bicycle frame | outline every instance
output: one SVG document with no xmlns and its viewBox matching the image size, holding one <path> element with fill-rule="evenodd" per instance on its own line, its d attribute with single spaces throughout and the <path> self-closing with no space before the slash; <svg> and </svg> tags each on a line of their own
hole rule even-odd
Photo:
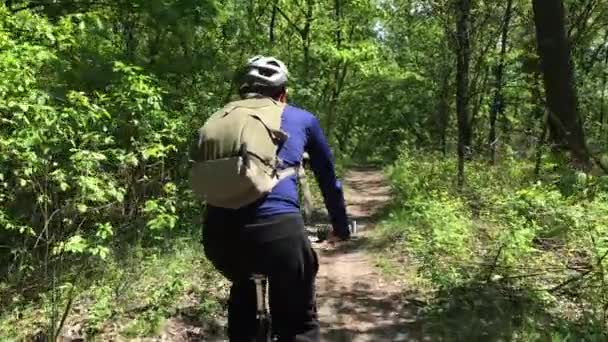
<svg viewBox="0 0 608 342">
<path fill-rule="evenodd" d="M 272 333 L 271 318 L 268 307 L 267 298 L 267 294 L 268 280 L 266 276 L 261 274 L 253 274 L 251 279 L 254 281 L 256 290 L 256 317 L 258 324 L 258 330 L 256 336 L 256 342 L 272 342 L 273 340 Z"/>
</svg>

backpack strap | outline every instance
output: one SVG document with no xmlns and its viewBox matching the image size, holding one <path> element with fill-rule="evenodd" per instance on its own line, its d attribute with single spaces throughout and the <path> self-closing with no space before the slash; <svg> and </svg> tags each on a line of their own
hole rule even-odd
<svg viewBox="0 0 608 342">
<path fill-rule="evenodd" d="M 292 166 L 294 167 L 289 167 L 284 169 L 278 170 L 277 170 L 275 174 L 279 181 L 280 181 L 286 178 L 297 174 L 300 168 L 300 166 Z"/>
</svg>

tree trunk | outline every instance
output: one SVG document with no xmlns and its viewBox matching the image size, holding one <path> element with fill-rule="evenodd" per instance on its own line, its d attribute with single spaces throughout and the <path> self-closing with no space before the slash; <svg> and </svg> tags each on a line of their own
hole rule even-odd
<svg viewBox="0 0 608 342">
<path fill-rule="evenodd" d="M 303 81 L 304 85 L 308 84 L 310 72 L 310 35 L 312 22 L 313 18 L 314 0 L 308 0 L 307 3 L 306 20 L 304 28 L 301 35 L 303 40 L 302 44 L 304 57 L 303 64 L 304 71 L 303 75 L 304 75 Z"/>
<path fill-rule="evenodd" d="M 434 130 L 436 126 L 439 142 L 439 147 L 443 154 L 447 155 L 447 130 L 449 123 L 450 97 L 450 79 L 452 76 L 452 68 L 449 68 L 444 74 L 442 78 L 441 89 L 438 95 L 439 95 L 436 122 L 432 128 Z"/>
<path fill-rule="evenodd" d="M 603 139 L 604 124 L 606 111 L 605 101 L 606 97 L 606 88 L 608 81 L 608 49 L 605 53 L 604 70 L 601 71 L 603 72 L 602 79 L 602 92 L 600 104 L 600 110 L 599 125 L 600 123 L 599 132 L 599 138 L 601 142 Z"/>
<path fill-rule="evenodd" d="M 544 77 L 545 93 L 548 110 L 550 136 L 558 146 L 567 146 L 571 153 L 574 167 L 588 171 L 591 167 L 590 156 L 586 147 L 584 133 L 578 110 L 574 71 L 572 62 L 570 45 L 566 35 L 564 7 L 562 0 L 533 0 L 534 16 L 536 29 L 537 45 Z"/>
<path fill-rule="evenodd" d="M 530 119 L 526 122 L 526 126 L 529 127 L 529 134 L 533 135 L 536 130 L 536 126 L 539 122 L 541 126 L 541 131 L 540 136 L 536 140 L 535 176 L 539 177 L 542 160 L 542 156 L 545 151 L 545 146 L 547 145 L 548 127 L 548 117 L 546 113 L 546 107 L 543 99 L 541 75 L 540 72 L 533 72 L 530 86 L 530 90 L 534 107 L 528 117 Z"/>
<path fill-rule="evenodd" d="M 274 46 L 275 41 L 275 37 L 274 30 L 276 22 L 276 19 L 278 7 L 278 0 L 275 0 L 273 6 L 272 14 L 271 15 L 271 19 L 269 27 L 269 41 L 272 47 L 273 44 Z"/>
<path fill-rule="evenodd" d="M 497 144 L 496 121 L 498 115 L 504 115 L 505 106 L 503 92 L 502 93 L 503 84 L 505 60 L 507 48 L 509 27 L 512 14 L 512 0 L 507 0 L 505 13 L 502 30 L 501 43 L 501 47 L 498 64 L 496 70 L 495 78 L 496 82 L 496 86 L 493 103 L 491 108 L 490 117 L 490 131 L 488 139 L 488 143 L 490 150 L 490 160 L 493 165 L 495 162 L 496 148 Z"/>
<path fill-rule="evenodd" d="M 325 133 L 330 140 L 332 132 L 335 114 L 337 98 L 339 94 L 341 69 L 341 62 L 339 59 L 333 68 L 334 70 L 334 82 L 332 87 L 326 119 L 325 129 Z M 342 46 L 341 25 L 341 0 L 334 0 L 334 15 L 335 27 L 334 36 L 336 50 L 339 52 Z M 346 69 L 346 64 L 344 64 L 344 68 Z"/>
<path fill-rule="evenodd" d="M 534 173 L 536 178 L 538 179 L 540 175 L 540 171 L 542 163 L 542 161 L 543 149 L 545 144 L 548 128 L 548 120 L 546 120 L 543 124 L 541 135 L 539 139 L 538 138 L 538 143 L 536 151 L 535 166 L 535 171 Z"/>
<path fill-rule="evenodd" d="M 134 61 L 135 57 L 136 50 L 138 46 L 138 41 L 135 35 L 136 25 L 136 20 L 135 15 L 125 12 L 123 22 L 123 33 L 125 48 L 125 52 L 126 56 L 129 61 Z"/>
<path fill-rule="evenodd" d="M 456 92 L 457 97 L 456 101 L 458 125 L 458 185 L 463 186 L 465 181 L 464 164 L 466 155 L 470 147 L 470 126 L 468 110 L 469 95 L 468 92 L 469 74 L 470 54 L 470 40 L 469 42 L 471 0 L 457 0 L 458 9 L 457 32 L 458 41 L 457 52 L 457 73 L 456 78 L 457 88 Z"/>
<path fill-rule="evenodd" d="M 329 108 L 327 114 L 326 129 L 326 133 L 328 140 L 332 133 L 335 120 L 337 104 L 339 99 L 346 76 L 348 72 L 348 63 L 344 62 L 341 69 L 339 62 L 335 67 L 335 74 L 336 80 L 330 97 L 329 104 Z"/>
<path fill-rule="evenodd" d="M 469 125 L 470 129 L 470 140 L 469 144 L 472 148 L 474 146 L 473 141 L 475 137 L 476 127 L 477 123 L 479 119 L 479 113 L 484 102 L 486 98 L 489 78 L 491 71 L 489 67 L 485 67 L 482 71 L 479 72 L 481 79 L 478 83 L 477 81 L 471 82 L 471 85 L 469 89 L 469 102 L 473 104 L 470 113 Z M 481 145 L 481 143 L 477 145 Z"/>
</svg>

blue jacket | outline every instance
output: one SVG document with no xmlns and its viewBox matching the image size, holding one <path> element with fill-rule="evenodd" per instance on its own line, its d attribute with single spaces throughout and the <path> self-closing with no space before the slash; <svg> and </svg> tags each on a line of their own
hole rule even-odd
<svg viewBox="0 0 608 342">
<path fill-rule="evenodd" d="M 302 156 L 305 151 L 309 154 L 311 168 L 319 184 L 327 208 L 329 213 L 334 231 L 338 236 L 348 237 L 349 231 L 342 186 L 336 176 L 333 161 L 333 156 L 318 120 L 313 114 L 288 104 L 283 112 L 281 128 L 288 134 L 288 139 L 283 145 L 279 152 L 279 158 L 283 161 L 284 167 L 291 167 L 300 165 L 302 161 Z M 245 212 L 249 213 L 253 212 L 255 217 L 262 218 L 284 214 L 299 213 L 300 209 L 296 175 L 284 179 L 275 187 L 271 193 L 259 201 L 245 208 L 235 210 L 213 207 L 207 207 L 207 216 L 238 215 Z"/>
</svg>

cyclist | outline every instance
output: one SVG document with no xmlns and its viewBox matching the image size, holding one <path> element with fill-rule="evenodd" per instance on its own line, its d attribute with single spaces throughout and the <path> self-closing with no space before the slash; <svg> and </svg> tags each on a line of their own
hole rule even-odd
<svg viewBox="0 0 608 342">
<path fill-rule="evenodd" d="M 228 306 L 228 332 L 230 341 L 253 341 L 256 334 L 255 284 L 250 278 L 253 272 L 267 275 L 269 282 L 269 300 L 273 331 L 281 341 L 320 341 L 320 336 L 315 297 L 315 279 L 319 265 L 317 256 L 310 244 L 299 207 L 296 174 L 281 180 L 269 194 L 251 204 L 239 209 L 230 209 L 207 205 L 204 216 L 203 241 L 205 254 L 215 267 L 232 282 Z M 336 178 L 332 153 L 316 117 L 305 110 L 286 104 L 281 119 L 281 129 L 289 136 L 279 150 L 279 158 L 285 167 L 296 167 L 301 164 L 303 153 L 307 152 L 310 157 L 310 166 L 320 186 L 330 216 L 333 229 L 327 241 L 333 243 L 348 239 L 350 235 L 341 183 Z M 238 77 L 239 94 L 242 99 L 253 98 L 270 98 L 283 103 L 287 103 L 287 89 L 288 71 L 284 63 L 273 57 L 256 56 L 249 60 Z"/>
</svg>

